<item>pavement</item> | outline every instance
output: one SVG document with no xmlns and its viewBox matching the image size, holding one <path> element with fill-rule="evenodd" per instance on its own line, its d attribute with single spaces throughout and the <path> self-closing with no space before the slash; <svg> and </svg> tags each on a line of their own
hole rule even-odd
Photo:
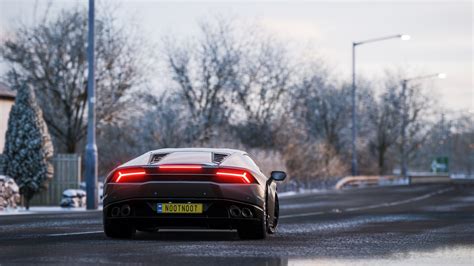
<svg viewBox="0 0 474 266">
<path fill-rule="evenodd" d="M 15 209 L 7 209 L 3 211 L 0 211 L 0 216 L 11 215 L 21 215 L 38 214 L 55 213 L 76 212 L 81 212 L 86 211 L 86 207 L 65 208 L 58 206 L 31 206 L 29 210 L 27 210 L 23 207 L 19 207 Z"/>
<path fill-rule="evenodd" d="M 352 265 L 433 265 L 474 265 L 474 186 L 441 184 L 436 185 L 399 186 L 357 189 L 289 196 L 281 199 L 281 219 L 277 234 L 258 241 L 240 240 L 234 231 L 161 231 L 157 233 L 138 233 L 133 240 L 115 240 L 106 238 L 102 231 L 101 211 L 93 211 L 0 216 L 0 265 L 15 264 L 95 264 L 99 263 L 108 264 L 213 265 L 313 265 L 317 264 Z"/>
</svg>

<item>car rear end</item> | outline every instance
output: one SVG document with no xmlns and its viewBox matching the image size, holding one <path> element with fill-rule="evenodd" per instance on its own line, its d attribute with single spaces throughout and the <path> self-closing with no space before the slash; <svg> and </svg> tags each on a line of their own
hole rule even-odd
<svg viewBox="0 0 474 266">
<path fill-rule="evenodd" d="M 224 154 L 205 152 L 174 152 L 167 154 L 152 154 L 148 163 L 140 165 L 130 164 L 119 167 L 107 177 L 104 193 L 104 225 L 111 225 L 125 232 L 136 230 L 147 231 L 153 231 L 160 228 L 198 228 L 221 229 L 236 229 L 255 225 L 259 226 L 264 217 L 265 187 L 252 171 L 243 167 L 222 166 L 221 161 L 232 154 Z"/>
</svg>

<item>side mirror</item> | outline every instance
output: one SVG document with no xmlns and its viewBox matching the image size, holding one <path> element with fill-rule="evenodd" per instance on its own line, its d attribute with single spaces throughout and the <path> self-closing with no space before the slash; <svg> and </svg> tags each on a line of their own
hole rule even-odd
<svg viewBox="0 0 474 266">
<path fill-rule="evenodd" d="M 276 181 L 283 181 L 286 177 L 286 173 L 283 171 L 273 171 L 271 172 L 271 176 L 270 178 Z"/>
</svg>

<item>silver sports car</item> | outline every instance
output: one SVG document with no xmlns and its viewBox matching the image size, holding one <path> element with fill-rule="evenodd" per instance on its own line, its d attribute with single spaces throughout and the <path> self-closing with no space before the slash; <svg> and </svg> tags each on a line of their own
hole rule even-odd
<svg viewBox="0 0 474 266">
<path fill-rule="evenodd" d="M 268 233 L 275 233 L 279 216 L 279 207 L 275 181 L 283 181 L 286 176 L 285 172 L 273 171 L 268 179 L 246 152 L 231 149 L 183 148 L 181 149 L 162 149 L 148 152 L 116 168 L 107 176 L 104 189 L 104 199 L 103 218 L 105 235 L 115 238 L 131 238 L 137 230 L 149 232 L 157 231 L 162 228 L 187 228 L 236 229 L 242 239 L 264 239 Z"/>
</svg>

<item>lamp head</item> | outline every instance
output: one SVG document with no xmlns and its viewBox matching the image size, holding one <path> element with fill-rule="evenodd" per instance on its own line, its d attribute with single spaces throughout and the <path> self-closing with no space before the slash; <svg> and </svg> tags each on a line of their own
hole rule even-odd
<svg viewBox="0 0 474 266">
<path fill-rule="evenodd" d="M 405 40 L 404 41 L 412 39 L 411 38 L 411 36 L 409 35 L 403 34 L 401 35 L 400 36 L 401 40 Z"/>
<path fill-rule="evenodd" d="M 444 73 L 438 73 L 437 77 L 440 79 L 445 79 L 446 78 L 446 74 Z"/>
</svg>

